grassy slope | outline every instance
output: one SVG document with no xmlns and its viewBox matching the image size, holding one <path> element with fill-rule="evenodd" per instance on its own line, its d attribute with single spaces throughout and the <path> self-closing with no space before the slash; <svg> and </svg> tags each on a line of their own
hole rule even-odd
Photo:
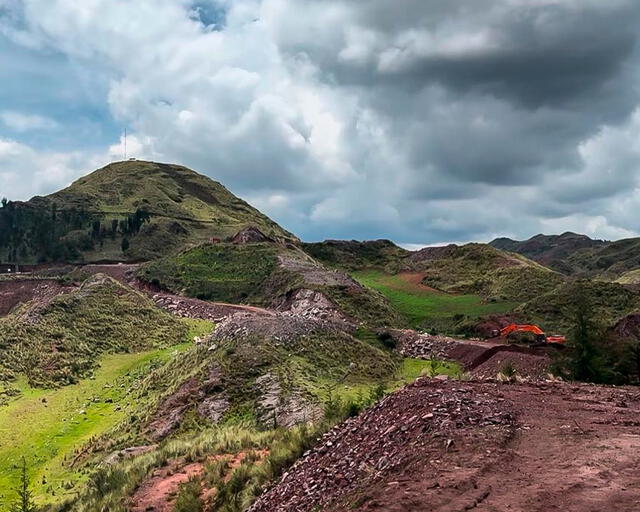
<svg viewBox="0 0 640 512">
<path fill-rule="evenodd" d="M 10 380 L 16 374 L 26 374 L 31 384 L 42 386 L 55 386 L 73 383 L 82 377 L 89 375 L 99 354 L 105 353 L 138 351 L 164 347 L 175 344 L 184 339 L 186 328 L 182 322 L 159 309 L 148 298 L 104 275 L 97 275 L 86 280 L 77 291 L 59 296 L 41 310 L 35 304 L 27 304 L 7 317 L 0 319 L 0 382 Z"/>
<path fill-rule="evenodd" d="M 6 505 L 6 500 L 13 498 L 11 490 L 16 486 L 18 474 L 17 466 L 22 456 L 26 456 L 33 481 L 39 483 L 33 487 L 39 502 L 57 501 L 74 493 L 76 488 L 68 488 L 68 482 L 82 483 L 87 477 L 77 468 L 70 468 L 69 464 L 74 458 L 76 450 L 92 438 L 104 433 L 136 411 L 137 404 L 129 390 L 137 387 L 145 376 L 191 346 L 190 340 L 195 336 L 210 332 L 214 326 L 209 322 L 196 320 L 183 320 L 189 330 L 184 343 L 168 348 L 128 354 L 107 355 L 100 359 L 99 366 L 92 377 L 58 389 L 31 388 L 24 377 L 18 380 L 17 386 L 22 393 L 19 398 L 0 408 L 0 467 L 4 469 L 0 474 L 0 507 Z"/>
<path fill-rule="evenodd" d="M 565 277 L 519 255 L 504 252 L 485 244 L 469 244 L 462 246 L 452 246 L 445 252 L 435 258 L 414 259 L 410 263 L 410 267 L 415 270 L 425 272 L 424 283 L 439 290 L 459 294 L 476 294 L 492 300 L 500 301 L 523 302 L 553 289 L 564 281 Z"/>
<path fill-rule="evenodd" d="M 387 240 L 361 241 L 326 240 L 322 242 L 302 244 L 303 250 L 318 261 L 329 266 L 351 270 L 360 270 L 371 268 L 386 269 L 392 271 L 399 268 L 401 260 L 407 256 L 409 252 L 397 246 L 392 242 Z"/>
<path fill-rule="evenodd" d="M 615 280 L 627 272 L 633 270 L 640 268 L 640 238 L 633 238 L 611 242 L 600 248 L 586 249 L 578 251 L 571 255 L 567 260 L 576 270 L 577 274 L 594 277 L 595 276 L 609 280 Z"/>
<path fill-rule="evenodd" d="M 544 329 L 567 332 L 571 326 L 577 297 L 584 297 L 593 309 L 595 321 L 605 327 L 610 326 L 622 317 L 640 309 L 640 293 L 616 283 L 588 280 L 584 279 L 568 282 L 549 293 L 540 296 L 520 306 L 518 310 L 540 324 Z"/>
<path fill-rule="evenodd" d="M 233 245 L 235 244 L 222 244 L 204 245 L 183 252 L 175 256 L 163 258 L 149 263 L 140 270 L 139 277 L 165 289 L 203 299 L 237 303 L 246 302 L 260 305 L 264 303 L 264 295 L 263 284 L 274 271 L 277 263 L 277 250 L 273 244 Z"/>
<path fill-rule="evenodd" d="M 510 302 L 494 303 L 487 303 L 478 295 L 454 295 L 431 290 L 426 287 L 409 283 L 397 275 L 391 275 L 378 271 L 363 271 L 354 273 L 354 277 L 364 285 L 372 288 L 384 294 L 394 307 L 407 318 L 413 327 L 422 327 L 451 328 L 457 315 L 462 315 L 474 318 L 489 314 L 508 312 L 516 305 Z"/>
<path fill-rule="evenodd" d="M 381 295 L 361 287 L 313 284 L 306 282 L 302 273 L 278 267 L 278 255 L 291 250 L 275 244 L 267 243 L 240 245 L 229 243 L 203 245 L 186 250 L 178 254 L 147 263 L 139 270 L 138 275 L 143 280 L 174 292 L 208 300 L 249 304 L 268 307 L 277 299 L 282 299 L 288 292 L 300 288 L 314 289 L 323 292 L 346 314 L 362 322 L 373 325 L 397 325 L 399 321 L 397 314 Z M 292 253 L 296 258 L 300 254 Z"/>
</svg>

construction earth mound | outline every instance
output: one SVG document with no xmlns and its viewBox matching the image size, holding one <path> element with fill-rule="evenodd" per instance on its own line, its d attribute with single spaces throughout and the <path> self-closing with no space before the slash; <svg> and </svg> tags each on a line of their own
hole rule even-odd
<svg viewBox="0 0 640 512">
<path fill-rule="evenodd" d="M 612 388 L 561 383 L 502 384 L 493 382 L 446 382 L 422 378 L 330 431 L 270 489 L 250 508 L 250 512 L 292 511 L 299 512 L 385 511 L 480 512 L 514 511 L 543 512 L 554 510 L 573 512 L 613 510 L 640 510 L 640 481 L 637 476 L 637 456 L 640 451 L 640 391 L 632 388 Z"/>
</svg>

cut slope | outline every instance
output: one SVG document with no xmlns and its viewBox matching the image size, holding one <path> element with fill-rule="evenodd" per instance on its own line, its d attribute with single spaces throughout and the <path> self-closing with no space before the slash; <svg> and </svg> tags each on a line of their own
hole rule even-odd
<svg viewBox="0 0 640 512">
<path fill-rule="evenodd" d="M 191 242 L 203 241 L 211 237 L 226 238 L 249 226 L 255 226 L 272 239 L 293 241 L 297 239 L 250 205 L 232 194 L 221 184 L 182 166 L 141 161 L 115 162 L 81 178 L 65 189 L 45 197 L 35 197 L 26 203 L 10 203 L 0 209 L 0 233 L 6 242 L 0 246 L 0 259 L 27 261 L 48 260 L 115 260 L 152 259 Z M 129 246 L 123 252 L 122 241 L 125 237 Z"/>
</svg>

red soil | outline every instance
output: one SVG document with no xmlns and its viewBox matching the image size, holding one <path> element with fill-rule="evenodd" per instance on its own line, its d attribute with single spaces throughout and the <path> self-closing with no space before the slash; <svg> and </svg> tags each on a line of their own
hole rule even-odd
<svg viewBox="0 0 640 512">
<path fill-rule="evenodd" d="M 425 291 L 436 293 L 442 293 L 442 292 L 423 283 L 423 279 L 426 277 L 427 273 L 423 272 L 403 272 L 396 275 L 399 279 L 409 284 L 413 287 L 420 290 Z"/>
<path fill-rule="evenodd" d="M 559 383 L 502 384 L 483 382 L 444 382 L 420 378 L 416 383 L 387 398 L 355 419 L 349 420 L 327 434 L 317 448 L 299 462 L 251 508 L 251 512 L 294 511 L 429 512 L 536 512 L 559 511 L 573 512 L 640 511 L 640 476 L 637 471 L 640 448 L 640 392 L 633 388 L 615 388 Z"/>
<path fill-rule="evenodd" d="M 191 478 L 203 476 L 205 465 L 202 461 L 186 464 L 178 460 L 173 460 L 166 466 L 157 469 L 139 486 L 131 500 L 130 512 L 171 512 L 181 484 L 188 482 Z M 229 479 L 232 473 L 242 462 L 249 452 L 240 452 L 234 455 L 228 454 L 209 457 L 208 462 L 223 459 L 228 459 L 228 471 L 225 481 Z M 203 485 L 201 496 L 205 503 L 209 503 L 215 496 L 215 489 L 209 489 Z M 258 450 L 252 453 L 256 453 L 261 461 L 269 454 L 268 450 Z"/>
</svg>

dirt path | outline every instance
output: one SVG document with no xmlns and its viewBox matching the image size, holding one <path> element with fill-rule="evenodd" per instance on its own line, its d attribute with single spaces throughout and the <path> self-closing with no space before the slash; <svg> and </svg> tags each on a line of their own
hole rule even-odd
<svg viewBox="0 0 640 512">
<path fill-rule="evenodd" d="M 407 283 L 418 290 L 440 294 L 445 293 L 432 287 L 426 285 L 421 281 L 427 276 L 427 272 L 402 272 L 398 274 L 398 278 L 404 282 Z"/>
<path fill-rule="evenodd" d="M 502 384 L 483 382 L 443 382 L 421 379 L 354 420 L 350 420 L 324 438 L 320 446 L 290 471 L 288 475 L 258 501 L 252 512 L 280 511 L 367 512 L 473 512 L 591 512 L 640 510 L 640 390 L 564 384 Z"/>
</svg>

